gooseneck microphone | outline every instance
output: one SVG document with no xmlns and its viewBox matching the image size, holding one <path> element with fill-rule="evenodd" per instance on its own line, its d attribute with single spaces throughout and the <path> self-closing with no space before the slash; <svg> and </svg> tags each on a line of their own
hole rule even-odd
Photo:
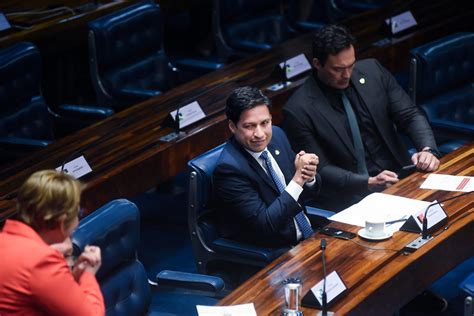
<svg viewBox="0 0 474 316">
<path fill-rule="evenodd" d="M 322 302 L 322 314 L 320 315 L 327 316 L 328 314 L 327 302 L 326 283 L 326 277 L 327 279 L 326 270 L 326 262 L 325 255 L 326 243 L 326 239 L 321 239 L 320 247 L 321 251 L 322 262 L 323 274 L 323 287 L 321 296 Z"/>
<path fill-rule="evenodd" d="M 432 206 L 435 206 L 448 201 L 453 200 L 466 195 L 473 193 L 474 191 L 469 191 L 443 200 L 439 201 L 438 201 L 427 206 L 426 211 L 425 209 L 424 215 L 422 221 L 422 239 L 427 239 L 430 237 L 428 233 L 428 221 L 427 217 L 428 211 Z"/>
</svg>

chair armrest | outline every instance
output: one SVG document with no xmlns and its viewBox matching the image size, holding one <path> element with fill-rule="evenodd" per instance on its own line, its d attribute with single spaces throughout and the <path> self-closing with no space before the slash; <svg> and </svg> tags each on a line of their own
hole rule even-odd
<svg viewBox="0 0 474 316">
<path fill-rule="evenodd" d="M 44 140 L 40 140 L 24 138 L 16 137 L 0 137 L 0 147 L 6 149 L 15 150 L 30 151 L 45 147 L 53 142 L 52 141 Z"/>
<path fill-rule="evenodd" d="M 84 119 L 90 121 L 98 121 L 106 118 L 114 114 L 114 111 L 110 108 L 94 106 L 82 105 L 77 105 L 65 104 L 59 106 L 57 110 L 57 114 L 70 118 L 77 119 Z"/>
<path fill-rule="evenodd" d="M 152 97 L 157 96 L 162 94 L 162 92 L 157 90 L 152 90 L 140 88 L 124 88 L 119 90 L 119 97 L 131 98 L 138 99 L 136 98 L 146 99 Z"/>
<path fill-rule="evenodd" d="M 236 46 L 241 49 L 248 50 L 252 51 L 257 52 L 261 50 L 267 50 L 272 48 L 272 46 L 268 44 L 262 43 L 257 43 L 249 41 L 243 40 L 236 43 Z"/>
<path fill-rule="evenodd" d="M 434 129 L 439 128 L 450 130 L 454 132 L 463 133 L 470 135 L 474 134 L 474 125 L 465 123 L 442 119 L 431 119 L 430 123 Z"/>
<path fill-rule="evenodd" d="M 328 218 L 336 214 L 337 213 L 327 210 L 318 208 L 307 206 L 306 205 L 307 215 L 313 216 L 317 216 L 322 217 L 327 219 Z"/>
<path fill-rule="evenodd" d="M 335 214 L 335 212 L 330 211 L 323 209 L 307 206 L 306 207 L 307 215 L 310 221 L 313 228 L 318 228 L 323 227 L 327 225 L 331 222 L 328 218 Z"/>
<path fill-rule="evenodd" d="M 258 247 L 253 245 L 247 244 L 223 238 L 217 238 L 212 242 L 212 246 L 217 253 L 227 254 L 242 258 L 250 259 L 254 260 L 258 260 L 264 263 L 269 263 L 278 257 L 282 254 L 290 249 L 286 247 L 284 248 L 274 248 Z"/>
<path fill-rule="evenodd" d="M 156 278 L 156 281 L 160 287 L 160 285 L 178 288 L 182 288 L 192 290 L 210 292 L 216 294 L 224 289 L 224 282 L 221 278 L 213 276 L 168 270 L 164 270 L 159 272 Z"/>
</svg>

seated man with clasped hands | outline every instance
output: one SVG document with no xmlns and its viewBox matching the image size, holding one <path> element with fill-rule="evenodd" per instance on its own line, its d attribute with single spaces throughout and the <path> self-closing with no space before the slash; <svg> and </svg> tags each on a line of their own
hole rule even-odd
<svg viewBox="0 0 474 316">
<path fill-rule="evenodd" d="M 321 185 L 321 181 L 317 172 L 318 158 L 315 154 L 311 154 L 301 151 L 297 154 L 293 153 L 285 133 L 279 128 L 272 125 L 271 102 L 259 89 L 252 87 L 243 87 L 235 90 L 227 99 L 226 110 L 229 128 L 233 135 L 227 142 L 219 159 L 213 175 L 215 200 L 217 204 L 220 234 L 227 238 L 262 246 L 277 247 L 293 245 L 313 234 L 311 225 L 300 202 L 306 197 L 314 199 Z"/>
</svg>

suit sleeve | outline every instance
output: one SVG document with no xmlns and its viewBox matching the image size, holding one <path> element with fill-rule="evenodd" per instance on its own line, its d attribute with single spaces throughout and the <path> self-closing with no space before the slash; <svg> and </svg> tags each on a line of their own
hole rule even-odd
<svg viewBox="0 0 474 316">
<path fill-rule="evenodd" d="M 325 148 L 318 139 L 317 132 L 312 126 L 312 123 L 306 118 L 304 113 L 296 115 L 294 112 L 284 108 L 284 127 L 290 141 L 295 151 L 304 150 L 309 153 L 315 153 L 319 158 L 318 172 L 324 180 L 324 186 L 337 190 L 343 190 L 348 193 L 359 193 L 367 190 L 368 181 L 368 177 L 339 167 L 334 164 L 327 153 Z"/>
<path fill-rule="evenodd" d="M 376 66 L 378 67 L 381 74 L 381 81 L 387 95 L 389 108 L 389 112 L 394 122 L 405 134 L 409 136 L 418 151 L 425 147 L 437 148 L 434 136 L 431 128 L 425 116 L 417 106 L 415 105 L 407 94 L 396 81 L 392 74 L 377 61 L 375 61 Z"/>
<path fill-rule="evenodd" d="M 279 235 L 282 227 L 286 225 L 301 209 L 298 203 L 285 191 L 275 199 L 268 206 L 260 196 L 255 184 L 237 168 L 229 164 L 220 164 L 214 172 L 214 190 L 216 197 L 221 203 L 229 220 L 236 221 L 244 225 L 243 229 L 261 232 L 263 238 L 271 238 Z"/>
<path fill-rule="evenodd" d="M 33 269 L 34 272 L 30 283 L 32 294 L 48 314 L 67 315 L 104 315 L 105 311 L 103 299 L 99 286 L 94 275 L 88 272 L 84 272 L 78 284 L 74 279 L 64 259 L 60 254 L 56 253 L 48 253 Z"/>
</svg>

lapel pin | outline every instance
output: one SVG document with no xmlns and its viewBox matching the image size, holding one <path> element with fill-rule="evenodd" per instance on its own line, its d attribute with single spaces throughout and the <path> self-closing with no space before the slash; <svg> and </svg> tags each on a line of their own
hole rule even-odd
<svg viewBox="0 0 474 316">
<path fill-rule="evenodd" d="M 365 84 L 365 78 L 360 78 L 359 80 L 360 84 Z"/>
<path fill-rule="evenodd" d="M 279 150 L 275 150 L 275 154 L 277 157 L 280 153 L 280 151 Z"/>
</svg>

